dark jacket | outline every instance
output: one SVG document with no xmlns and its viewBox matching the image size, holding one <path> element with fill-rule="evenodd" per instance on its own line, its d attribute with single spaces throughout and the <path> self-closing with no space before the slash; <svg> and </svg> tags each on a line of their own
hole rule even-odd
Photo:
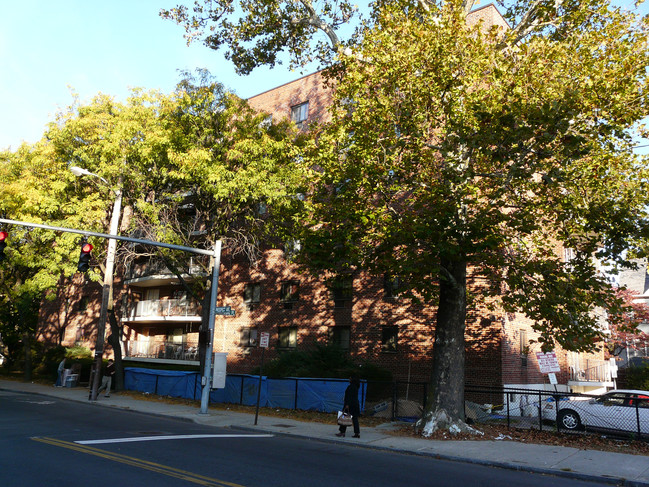
<svg viewBox="0 0 649 487">
<path fill-rule="evenodd" d="M 359 386 L 359 382 L 352 380 L 347 388 L 345 392 L 343 406 L 343 410 L 348 411 L 351 415 L 356 417 L 360 416 L 360 407 L 358 397 Z"/>
<path fill-rule="evenodd" d="M 113 363 L 109 364 L 107 364 L 104 370 L 103 376 L 110 377 L 112 378 L 114 376 L 115 372 L 115 364 Z"/>
</svg>

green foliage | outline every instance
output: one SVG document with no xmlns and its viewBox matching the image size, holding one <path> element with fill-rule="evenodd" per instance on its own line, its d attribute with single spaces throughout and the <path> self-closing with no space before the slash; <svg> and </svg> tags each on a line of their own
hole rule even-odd
<svg viewBox="0 0 649 487">
<path fill-rule="evenodd" d="M 73 360 L 88 359 L 93 359 L 93 354 L 91 350 L 85 347 L 79 346 L 74 346 L 65 349 L 65 356 L 69 359 Z"/>
<path fill-rule="evenodd" d="M 235 2 L 227 0 L 196 1 L 191 14 L 183 4 L 169 10 L 163 9 L 159 14 L 164 18 L 172 19 L 185 28 L 188 43 L 199 37 L 211 49 L 226 48 L 225 57 L 231 60 L 239 74 L 249 74 L 256 66 L 282 64 L 281 53 L 287 53 L 290 58 L 290 68 L 302 66 L 316 58 L 325 63 L 331 61 L 331 54 L 341 45 L 336 32 L 338 28 L 358 16 L 358 7 L 347 0 L 329 0 L 318 3 L 317 7 L 310 1 L 259 0 Z M 327 36 L 328 42 L 314 40 L 321 31 Z"/>
<path fill-rule="evenodd" d="M 357 363 L 352 360 L 347 352 L 335 346 L 328 346 L 316 345 L 313 349 L 302 351 L 295 351 L 283 352 L 276 358 L 264 365 L 263 374 L 273 378 L 294 377 L 325 378 L 342 378 L 347 379 L 353 375 L 357 375 L 360 379 L 375 380 L 391 380 L 390 372 L 375 365 L 366 362 Z M 259 374 L 259 366 L 250 373 Z"/>
<path fill-rule="evenodd" d="M 314 139 L 309 161 L 320 168 L 303 239 L 303 262 L 315 269 L 327 268 L 343 274 L 359 268 L 400 276 L 410 287 L 411 297 L 436 304 L 440 287 L 466 290 L 466 281 L 453 275 L 452 269 L 474 263 L 473 278 L 492 285 L 472 289 L 477 302 L 494 295 L 505 311 L 521 311 L 533 321 L 543 349 L 552 349 L 556 343 L 570 350 L 594 350 L 602 332 L 593 309 L 604 308 L 612 317 L 623 310 L 595 259 L 620 267 L 630 265 L 625 256 L 643 252 L 648 226 L 646 160 L 632 152 L 634 129 L 649 113 L 646 84 L 649 56 L 646 26 L 629 14 L 607 7 L 605 1 L 563 4 L 560 32 L 553 23 L 519 38 L 520 30 L 505 32 L 468 24 L 458 2 L 429 3 L 429 10 L 413 14 L 397 1 L 374 11 L 376 25 L 367 29 L 355 51 L 339 55 L 339 63 L 330 72 L 337 83 L 332 121 Z M 572 249 L 575 257 L 567 263 L 560 247 Z M 460 308 L 446 315 L 440 308 L 439 316 L 463 316 Z M 452 326 L 464 327 L 462 320 Z"/>
<path fill-rule="evenodd" d="M 625 387 L 631 389 L 645 390 L 645 391 L 649 390 L 649 365 L 643 365 L 645 366 L 634 367 L 630 367 L 626 370 L 625 381 Z"/>
</svg>

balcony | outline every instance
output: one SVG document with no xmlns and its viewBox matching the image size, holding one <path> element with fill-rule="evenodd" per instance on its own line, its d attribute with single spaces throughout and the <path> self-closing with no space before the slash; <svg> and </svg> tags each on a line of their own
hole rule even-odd
<svg viewBox="0 0 649 487">
<path fill-rule="evenodd" d="M 590 385 L 613 386 L 613 379 L 611 374 L 610 365 L 608 361 L 592 359 L 587 359 L 578 357 L 572 361 L 569 368 L 570 374 L 569 385 Z"/>
<path fill-rule="evenodd" d="M 140 323 L 165 321 L 174 322 L 183 321 L 181 322 L 194 321 L 199 322 L 201 319 L 201 306 L 197 301 L 185 299 L 162 299 L 158 300 L 146 300 L 133 303 L 128 309 L 123 318 L 123 322 L 140 322 Z"/>
<path fill-rule="evenodd" d="M 124 275 L 125 283 L 129 285 L 143 287 L 150 287 L 168 284 L 173 284 L 178 278 L 175 274 L 171 272 L 163 261 L 152 259 L 147 261 L 132 264 Z M 191 257 L 186 266 L 178 269 L 184 279 L 190 281 L 196 278 L 203 277 L 207 275 L 201 263 L 204 259 L 197 257 Z"/>
<path fill-rule="evenodd" d="M 169 360 L 193 362 L 198 361 L 198 350 L 197 346 L 191 346 L 185 342 L 181 343 L 169 341 L 160 342 L 158 341 L 136 340 L 134 341 L 127 341 L 123 343 L 124 347 L 125 358 L 138 359 L 146 361 L 146 359 Z"/>
</svg>

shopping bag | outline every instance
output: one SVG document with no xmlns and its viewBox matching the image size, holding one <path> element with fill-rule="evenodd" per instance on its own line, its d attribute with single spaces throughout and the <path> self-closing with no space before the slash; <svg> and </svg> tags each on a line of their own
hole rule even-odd
<svg viewBox="0 0 649 487">
<path fill-rule="evenodd" d="M 343 426 L 352 426 L 352 415 L 348 413 L 340 411 L 338 411 L 338 415 L 337 424 Z"/>
</svg>

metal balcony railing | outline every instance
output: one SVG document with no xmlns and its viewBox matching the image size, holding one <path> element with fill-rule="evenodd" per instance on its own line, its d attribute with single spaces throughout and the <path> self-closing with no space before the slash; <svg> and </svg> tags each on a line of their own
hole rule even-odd
<svg viewBox="0 0 649 487">
<path fill-rule="evenodd" d="M 608 382 L 612 381 L 610 369 L 610 365 L 608 362 L 599 360 L 589 360 L 591 359 L 582 361 L 582 363 L 576 363 L 570 366 L 570 380 L 574 381 L 589 382 Z"/>
<path fill-rule="evenodd" d="M 201 316 L 201 306 L 197 301 L 184 299 L 163 299 L 159 300 L 144 300 L 133 304 L 129 307 L 127 316 L 131 319 L 150 317 L 194 317 Z"/>
<path fill-rule="evenodd" d="M 181 343 L 170 341 L 159 342 L 159 341 L 152 342 L 143 340 L 136 340 L 124 342 L 125 356 L 133 358 L 147 358 L 166 359 L 190 361 L 198 361 L 198 349 L 197 345 L 192 345 L 185 342 Z"/>
<path fill-rule="evenodd" d="M 125 280 L 134 279 L 156 275 L 172 275 L 172 272 L 169 270 L 164 262 L 159 260 L 150 260 L 146 262 L 136 263 L 130 266 L 125 275 Z M 184 274 L 193 275 L 199 275 L 204 273 L 204 269 L 201 265 L 201 259 L 192 256 L 186 266 L 178 269 Z"/>
</svg>

